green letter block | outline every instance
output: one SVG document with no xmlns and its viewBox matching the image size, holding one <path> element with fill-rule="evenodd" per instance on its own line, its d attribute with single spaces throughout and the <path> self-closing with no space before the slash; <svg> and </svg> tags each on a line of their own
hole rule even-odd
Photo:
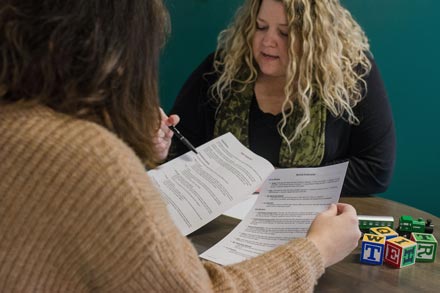
<svg viewBox="0 0 440 293">
<path fill-rule="evenodd" d="M 435 238 L 432 234 L 422 233 L 413 233 L 415 232 L 411 233 L 411 240 L 417 243 L 416 262 L 435 262 L 437 244 L 438 244 L 436 239 Z"/>
</svg>

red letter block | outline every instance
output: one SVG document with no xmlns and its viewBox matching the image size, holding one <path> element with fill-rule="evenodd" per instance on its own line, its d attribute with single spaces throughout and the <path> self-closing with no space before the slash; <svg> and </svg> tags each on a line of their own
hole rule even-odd
<svg viewBox="0 0 440 293">
<path fill-rule="evenodd" d="M 410 240 L 400 236 L 387 240 L 385 246 L 385 250 L 384 261 L 391 266 L 398 268 L 406 267 L 415 263 L 416 256 L 416 252 L 417 244 Z"/>
</svg>

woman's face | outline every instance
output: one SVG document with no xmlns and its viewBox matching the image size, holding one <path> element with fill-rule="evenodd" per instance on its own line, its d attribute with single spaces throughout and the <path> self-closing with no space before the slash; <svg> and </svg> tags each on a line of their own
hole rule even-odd
<svg viewBox="0 0 440 293">
<path fill-rule="evenodd" d="M 261 75 L 266 75 L 272 77 L 285 77 L 287 68 L 289 61 L 288 51 L 289 39 L 289 31 L 285 9 L 283 4 L 281 1 L 271 0 L 263 0 L 257 16 L 256 29 L 253 39 L 253 52 L 255 60 L 259 67 Z"/>
</svg>

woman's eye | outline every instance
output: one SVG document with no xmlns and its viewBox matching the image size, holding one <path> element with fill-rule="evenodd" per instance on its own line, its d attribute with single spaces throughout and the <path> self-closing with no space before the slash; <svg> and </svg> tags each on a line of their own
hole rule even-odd
<svg viewBox="0 0 440 293">
<path fill-rule="evenodd" d="M 262 25 L 258 25 L 257 23 L 256 28 L 258 30 L 263 30 L 267 29 L 267 26 Z"/>
<path fill-rule="evenodd" d="M 280 34 L 284 37 L 288 37 L 288 32 L 286 32 L 280 31 Z"/>
</svg>

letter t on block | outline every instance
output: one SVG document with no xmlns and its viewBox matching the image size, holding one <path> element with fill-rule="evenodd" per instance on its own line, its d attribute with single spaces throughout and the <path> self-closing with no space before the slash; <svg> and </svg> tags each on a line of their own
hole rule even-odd
<svg viewBox="0 0 440 293">
<path fill-rule="evenodd" d="M 386 240 L 385 236 L 380 235 L 368 234 L 364 234 L 362 241 L 362 244 L 360 260 L 361 263 L 376 265 L 381 265 L 383 262 L 383 256 L 385 245 L 385 240 Z"/>
</svg>

